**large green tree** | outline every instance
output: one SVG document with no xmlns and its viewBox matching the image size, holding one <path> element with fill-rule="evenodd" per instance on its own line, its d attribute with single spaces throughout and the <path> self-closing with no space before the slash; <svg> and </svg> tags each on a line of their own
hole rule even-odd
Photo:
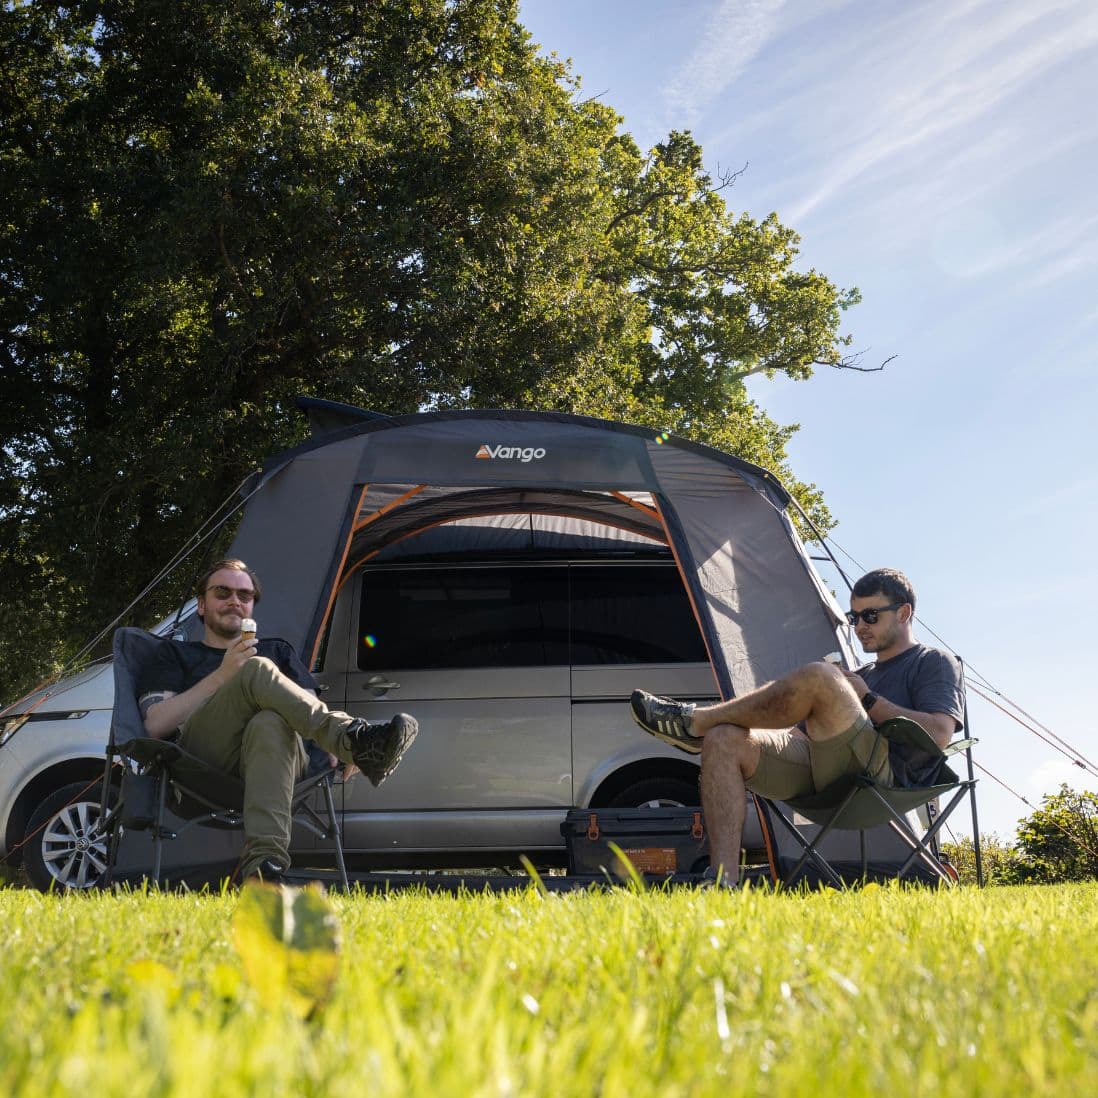
<svg viewBox="0 0 1098 1098">
<path fill-rule="evenodd" d="M 517 406 L 580 411 L 651 424 L 711 442 L 775 469 L 821 521 L 828 518 L 815 489 L 794 479 L 784 463 L 789 434 L 748 399 L 743 379 L 758 373 L 806 377 L 815 365 L 845 365 L 840 313 L 856 299 L 816 272 L 796 270 L 797 236 L 772 215 L 760 221 L 728 209 L 731 180 L 710 178 L 695 140 L 680 132 L 643 154 L 611 108 L 583 97 L 565 65 L 540 55 L 517 20 L 514 0 L 91 0 L 60 5 L 0 0 L 0 447 L 0 551 L 6 614 L 0 622 L 0 689 L 4 693 L 110 619 L 262 457 L 295 440 L 302 428 L 288 407 L 304 391 L 397 413 L 422 407 Z"/>
</svg>

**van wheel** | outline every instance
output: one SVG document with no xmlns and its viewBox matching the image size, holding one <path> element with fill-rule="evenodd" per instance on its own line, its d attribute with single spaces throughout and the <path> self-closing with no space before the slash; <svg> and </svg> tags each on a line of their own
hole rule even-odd
<svg viewBox="0 0 1098 1098">
<path fill-rule="evenodd" d="M 24 868 L 32 884 L 42 891 L 84 890 L 99 887 L 104 883 L 108 866 L 108 837 L 100 828 L 102 783 L 75 782 L 58 790 L 45 799 L 32 815 L 26 829 L 27 841 L 23 849 Z"/>
<path fill-rule="evenodd" d="M 647 778 L 633 783 L 611 798 L 607 807 L 630 808 L 648 808 L 694 806 L 700 804 L 700 794 L 697 781 L 692 782 L 679 778 Z"/>
</svg>

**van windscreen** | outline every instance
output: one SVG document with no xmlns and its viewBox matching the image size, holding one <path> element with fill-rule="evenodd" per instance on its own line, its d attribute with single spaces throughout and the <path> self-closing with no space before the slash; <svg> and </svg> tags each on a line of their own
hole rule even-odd
<svg viewBox="0 0 1098 1098">
<path fill-rule="evenodd" d="M 679 574 L 673 564 L 574 565 L 571 569 L 571 661 L 572 665 L 651 663 L 707 662 L 707 652 Z"/>
<path fill-rule="evenodd" d="M 503 566 L 377 570 L 364 574 L 358 644 L 358 661 L 360 669 L 506 667 L 567 665 L 567 567 L 557 566 Z"/>
<path fill-rule="evenodd" d="M 677 570 L 671 562 L 542 563 L 475 566 L 386 568 L 364 573 L 359 618 L 358 665 L 361 670 L 376 670 L 707 662 L 706 650 Z"/>
</svg>

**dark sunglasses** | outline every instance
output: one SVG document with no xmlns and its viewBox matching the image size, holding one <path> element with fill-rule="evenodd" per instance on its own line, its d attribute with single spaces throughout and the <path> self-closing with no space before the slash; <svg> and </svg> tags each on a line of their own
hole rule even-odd
<svg viewBox="0 0 1098 1098">
<path fill-rule="evenodd" d="M 214 585 L 206 588 L 206 594 L 212 594 L 219 600 L 228 600 L 232 595 L 236 595 L 239 601 L 246 603 L 254 601 L 255 593 L 253 589 L 242 589 L 232 588 L 222 585 Z"/>
<path fill-rule="evenodd" d="M 896 602 L 887 606 L 876 608 L 868 608 L 861 611 L 855 611 L 851 610 L 846 613 L 846 618 L 851 626 L 857 626 L 860 617 L 867 624 L 871 625 L 876 624 L 881 613 L 898 609 L 905 604 L 902 602 Z"/>
</svg>

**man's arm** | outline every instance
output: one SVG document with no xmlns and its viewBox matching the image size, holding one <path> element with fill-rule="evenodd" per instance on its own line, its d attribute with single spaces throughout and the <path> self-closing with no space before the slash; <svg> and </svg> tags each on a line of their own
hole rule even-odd
<svg viewBox="0 0 1098 1098">
<path fill-rule="evenodd" d="M 931 713 L 900 707 L 882 696 L 878 696 L 877 700 L 866 712 L 876 724 L 897 717 L 904 717 L 914 721 L 923 727 L 939 747 L 943 749 L 948 746 L 956 731 L 958 724 L 954 717 L 945 713 Z"/>
<path fill-rule="evenodd" d="M 159 693 L 163 700 L 156 701 L 144 711 L 144 726 L 149 735 L 155 738 L 163 738 L 175 732 L 197 708 L 223 685 L 232 679 L 246 660 L 255 654 L 255 638 L 249 640 L 239 639 L 226 650 L 221 664 L 217 669 L 183 692 L 175 693 L 166 690 Z M 156 695 L 157 691 L 145 693 L 144 700 Z"/>
<path fill-rule="evenodd" d="M 960 723 L 950 714 L 939 712 L 926 712 L 899 706 L 883 696 L 878 695 L 877 699 L 867 712 L 876 725 L 892 718 L 902 717 L 912 720 L 921 725 L 940 748 L 944 749 L 950 743 Z M 862 678 L 854 672 L 844 670 L 844 674 L 860 700 L 870 689 Z"/>
</svg>

